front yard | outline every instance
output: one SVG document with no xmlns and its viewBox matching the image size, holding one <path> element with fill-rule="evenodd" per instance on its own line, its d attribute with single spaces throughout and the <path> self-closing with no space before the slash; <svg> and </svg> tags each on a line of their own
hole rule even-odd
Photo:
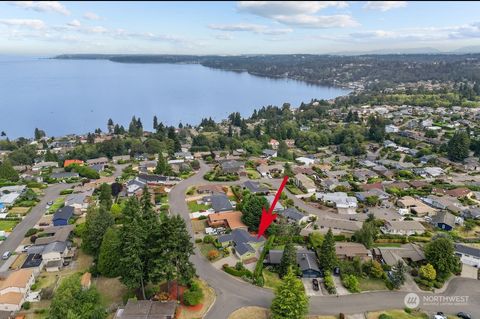
<svg viewBox="0 0 480 319">
<path fill-rule="evenodd" d="M 8 231 L 8 232 L 12 231 L 12 230 L 19 222 L 20 221 L 12 220 L 0 220 L 0 230 L 4 231 Z"/>
<path fill-rule="evenodd" d="M 263 272 L 264 282 L 264 286 L 267 288 L 275 289 L 279 286 L 281 285 L 282 281 L 279 277 L 277 273 L 274 273 L 266 269 L 264 269 Z"/>
<path fill-rule="evenodd" d="M 211 208 L 211 205 L 205 204 L 201 204 L 197 203 L 197 201 L 193 200 L 195 201 L 191 201 L 187 202 L 188 207 L 191 213 L 196 212 L 209 210 L 207 209 Z"/>
<path fill-rule="evenodd" d="M 249 168 L 250 169 L 246 169 L 246 171 L 248 175 L 249 179 L 260 179 L 261 177 L 260 173 L 257 170 Z"/>
<path fill-rule="evenodd" d="M 368 278 L 359 278 L 359 288 L 363 291 L 388 290 L 387 289 L 384 280 L 380 279 Z"/>
<path fill-rule="evenodd" d="M 65 197 L 63 196 L 60 197 L 59 196 L 49 208 L 48 210 L 48 214 L 52 214 L 54 213 L 64 205 L 65 201 Z"/>
<path fill-rule="evenodd" d="M 401 319 L 427 319 L 429 318 L 427 314 L 425 313 L 413 310 L 409 313 L 408 313 L 403 310 L 388 310 L 390 311 L 372 312 L 368 313 L 366 317 L 368 319 L 379 319 L 379 317 L 383 314 L 384 314 L 390 317 L 388 318 Z"/>
</svg>

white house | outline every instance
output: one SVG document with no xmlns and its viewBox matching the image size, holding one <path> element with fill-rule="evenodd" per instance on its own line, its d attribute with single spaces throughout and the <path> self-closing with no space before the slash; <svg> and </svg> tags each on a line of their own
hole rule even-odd
<svg viewBox="0 0 480 319">
<path fill-rule="evenodd" d="M 455 244 L 455 254 L 460 257 L 461 263 L 479 268 L 480 268 L 480 249 L 475 247 L 467 246 L 459 244 Z"/>
<path fill-rule="evenodd" d="M 405 235 L 410 236 L 416 234 L 422 234 L 425 232 L 425 228 L 422 224 L 417 221 L 386 221 L 384 226 L 381 227 L 381 231 L 386 234 L 399 235 Z"/>
<path fill-rule="evenodd" d="M 400 130 L 399 129 L 397 126 L 393 125 L 386 125 L 385 128 L 385 132 L 388 133 L 396 133 Z"/>
<path fill-rule="evenodd" d="M 307 166 L 310 166 L 314 164 L 315 163 L 315 159 L 310 158 L 306 157 L 297 157 L 295 160 L 298 162 L 302 163 Z"/>
<path fill-rule="evenodd" d="M 0 311 L 6 311 L 11 312 L 20 310 L 26 296 L 30 290 L 30 288 L 34 283 L 35 280 L 34 275 L 34 270 L 26 268 L 14 271 L 3 275 L 0 279 Z"/>
<path fill-rule="evenodd" d="M 312 179 L 310 179 L 307 175 L 303 174 L 296 174 L 293 181 L 294 181 L 295 185 L 301 188 L 304 188 L 307 193 L 314 193 L 316 190 L 316 186 Z"/>
<path fill-rule="evenodd" d="M 344 192 L 324 193 L 320 193 L 316 193 L 316 198 L 328 204 L 332 204 L 336 206 L 338 214 L 355 214 L 358 205 L 356 198 L 352 196 L 348 196 L 348 194 Z"/>
</svg>

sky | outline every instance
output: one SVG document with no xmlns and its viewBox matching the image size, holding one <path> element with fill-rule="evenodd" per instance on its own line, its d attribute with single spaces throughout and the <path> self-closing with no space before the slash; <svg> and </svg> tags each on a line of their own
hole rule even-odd
<svg viewBox="0 0 480 319">
<path fill-rule="evenodd" d="M 38 1 L 0 1 L 0 54 L 49 56 L 66 53 L 165 54 L 217 54 L 221 55 L 306 53 L 315 54 L 432 48 L 443 51 L 452 51 L 466 47 L 480 47 L 480 2 L 421 2 L 399 1 L 331 1 L 290 2 L 270 1 L 206 2 L 84 2 Z"/>
</svg>

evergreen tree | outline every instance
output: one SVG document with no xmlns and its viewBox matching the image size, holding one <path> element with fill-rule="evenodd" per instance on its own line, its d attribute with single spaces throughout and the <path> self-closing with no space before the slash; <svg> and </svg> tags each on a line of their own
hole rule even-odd
<svg viewBox="0 0 480 319">
<path fill-rule="evenodd" d="M 15 182 L 19 180 L 19 176 L 18 172 L 14 169 L 9 160 L 4 160 L 4 161 L 0 163 L 0 180 L 3 179 L 10 181 Z"/>
<path fill-rule="evenodd" d="M 37 128 L 35 128 L 34 135 L 35 140 L 37 140 L 37 141 L 46 136 L 45 131 L 41 130 Z"/>
<path fill-rule="evenodd" d="M 112 190 L 111 186 L 105 183 L 103 183 L 100 187 L 100 193 L 99 197 L 100 205 L 103 205 L 108 211 L 110 210 L 113 203 L 112 198 Z"/>
<path fill-rule="evenodd" d="M 375 225 L 374 221 L 365 221 L 363 224 L 361 229 L 355 232 L 355 238 L 357 242 L 361 243 L 367 247 L 369 249 L 371 248 L 378 233 L 378 231 Z"/>
<path fill-rule="evenodd" d="M 275 292 L 275 296 L 272 302 L 271 309 L 271 319 L 303 319 L 308 312 L 308 298 L 305 293 L 305 289 L 302 283 L 302 281 L 295 277 L 294 273 L 290 270 L 284 278 L 282 283 Z"/>
<path fill-rule="evenodd" d="M 97 258 L 104 234 L 107 229 L 114 224 L 114 218 L 104 205 L 102 205 L 98 208 L 94 208 L 90 210 L 87 214 L 85 225 L 85 229 L 82 238 L 82 248 L 88 253 L 94 256 L 94 258 Z"/>
<path fill-rule="evenodd" d="M 454 251 L 454 245 L 452 241 L 448 238 L 444 237 L 439 237 L 430 242 L 426 244 L 424 249 L 426 260 L 434 267 L 436 271 L 438 276 L 444 277 L 449 274 L 455 271 L 458 265 L 458 261 L 456 257 Z"/>
<path fill-rule="evenodd" d="M 278 157 L 286 159 L 290 159 L 290 154 L 288 150 L 288 147 L 285 141 L 284 142 L 283 140 L 279 142 L 279 145 L 277 153 Z"/>
<path fill-rule="evenodd" d="M 112 226 L 108 228 L 104 235 L 101 246 L 100 247 L 98 261 L 98 270 L 103 276 L 111 278 L 117 277 L 121 275 L 119 261 L 122 258 L 120 250 L 122 245 L 120 236 L 118 230 Z"/>
<path fill-rule="evenodd" d="M 369 133 L 369 138 L 374 141 L 379 142 L 383 142 L 383 141 L 385 137 L 385 123 L 384 119 L 380 116 L 373 116 L 373 115 L 369 117 L 369 126 L 370 124 Z"/>
<path fill-rule="evenodd" d="M 48 148 L 45 154 L 44 159 L 46 161 L 54 162 L 58 162 L 59 160 L 57 154 L 51 152 Z"/>
<path fill-rule="evenodd" d="M 391 273 L 390 280 L 391 284 L 394 289 L 398 289 L 404 284 L 406 279 L 405 276 L 406 271 L 406 267 L 403 261 L 404 260 L 399 260 L 394 266 Z"/>
<path fill-rule="evenodd" d="M 158 124 L 158 119 L 156 115 L 153 117 L 153 129 L 156 130 L 157 130 Z"/>
<path fill-rule="evenodd" d="M 262 208 L 268 209 L 268 201 L 264 197 L 249 193 L 249 194 L 245 195 L 241 205 L 242 217 L 242 221 L 248 226 L 249 230 L 253 231 L 257 231 L 259 225 L 262 212 Z"/>
<path fill-rule="evenodd" d="M 448 142 L 447 147 L 448 158 L 453 161 L 462 161 L 469 156 L 470 142 L 470 138 L 466 131 L 462 130 L 458 130 Z"/>
<path fill-rule="evenodd" d="M 167 161 L 163 156 L 162 152 L 161 151 L 158 155 L 158 158 L 156 167 L 154 171 L 155 174 L 164 175 L 172 174 L 171 173 L 171 168 Z"/>
<path fill-rule="evenodd" d="M 336 267 L 338 263 L 336 255 L 335 246 L 335 239 L 333 233 L 331 229 L 329 229 L 323 241 L 320 251 L 319 261 L 323 271 L 333 271 L 334 267 Z"/>
<path fill-rule="evenodd" d="M 280 278 L 282 278 L 287 274 L 290 269 L 296 268 L 297 263 L 296 258 L 296 250 L 292 241 L 290 239 L 285 246 L 282 257 L 279 267 L 279 274 Z"/>
</svg>

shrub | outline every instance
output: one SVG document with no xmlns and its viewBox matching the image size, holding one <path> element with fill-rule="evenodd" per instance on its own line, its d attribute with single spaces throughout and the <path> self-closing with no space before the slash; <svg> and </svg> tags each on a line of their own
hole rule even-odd
<svg viewBox="0 0 480 319">
<path fill-rule="evenodd" d="M 29 310 L 31 306 L 31 303 L 28 301 L 24 302 L 22 305 L 22 309 L 27 310 Z"/>
<path fill-rule="evenodd" d="M 198 238 L 196 240 L 195 238 L 195 243 L 201 243 L 204 241 L 202 239 Z"/>
<path fill-rule="evenodd" d="M 334 294 L 336 293 L 336 289 L 333 278 L 330 272 L 326 272 L 324 278 L 324 283 L 325 287 L 329 294 Z"/>
<path fill-rule="evenodd" d="M 216 240 L 215 239 L 214 237 L 210 235 L 206 235 L 205 237 L 204 235 L 203 242 L 207 244 L 212 243 Z"/>
<path fill-rule="evenodd" d="M 203 298 L 203 292 L 202 290 L 197 283 L 192 283 L 190 287 L 187 291 L 184 292 L 183 296 L 183 300 L 186 306 L 194 306 L 199 304 Z"/>
<path fill-rule="evenodd" d="M 210 250 L 207 255 L 207 257 L 210 261 L 214 260 L 219 257 L 219 252 L 216 250 Z"/>
<path fill-rule="evenodd" d="M 379 316 L 379 319 L 393 319 L 393 317 L 387 314 L 383 313 Z"/>
<path fill-rule="evenodd" d="M 412 313 L 412 309 L 407 307 L 405 307 L 404 310 L 406 313 L 411 314 Z"/>
<path fill-rule="evenodd" d="M 31 228 L 26 232 L 25 237 L 29 237 L 37 233 L 38 231 L 39 230 L 35 228 Z"/>
<path fill-rule="evenodd" d="M 342 282 L 346 289 L 350 291 L 351 292 L 360 292 L 359 283 L 357 277 L 354 275 L 346 275 L 342 280 Z"/>
<path fill-rule="evenodd" d="M 198 220 L 203 220 L 207 219 L 207 216 L 202 215 L 198 217 Z"/>
</svg>

